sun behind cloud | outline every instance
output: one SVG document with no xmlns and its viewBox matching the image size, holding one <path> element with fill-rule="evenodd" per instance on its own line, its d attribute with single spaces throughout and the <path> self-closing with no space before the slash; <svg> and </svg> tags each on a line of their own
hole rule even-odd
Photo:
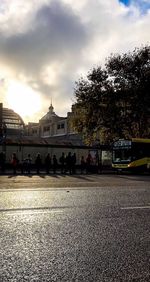
<svg viewBox="0 0 150 282">
<path fill-rule="evenodd" d="M 20 82 L 13 80 L 11 80 L 8 85 L 6 96 L 7 95 L 6 101 L 7 100 L 8 107 L 12 109 L 19 114 L 20 114 L 23 119 L 30 120 L 28 119 L 32 120 L 32 116 L 41 109 L 41 102 L 40 95 L 34 91 L 28 86 Z"/>
</svg>

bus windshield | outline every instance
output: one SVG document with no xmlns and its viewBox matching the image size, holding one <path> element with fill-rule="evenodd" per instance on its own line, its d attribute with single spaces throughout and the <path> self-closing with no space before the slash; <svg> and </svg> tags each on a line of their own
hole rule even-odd
<svg viewBox="0 0 150 282">
<path fill-rule="evenodd" d="M 121 149 L 123 148 L 120 148 L 113 150 L 113 162 L 119 163 L 123 163 L 126 162 L 126 163 L 131 161 L 131 148 L 127 148 Z"/>
</svg>

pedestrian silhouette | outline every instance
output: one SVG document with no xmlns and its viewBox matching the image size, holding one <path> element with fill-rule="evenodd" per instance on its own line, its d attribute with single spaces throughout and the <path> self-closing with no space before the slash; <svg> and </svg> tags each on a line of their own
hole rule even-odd
<svg viewBox="0 0 150 282">
<path fill-rule="evenodd" d="M 2 151 L 0 154 L 0 168 L 2 173 L 5 173 L 5 165 L 6 159 L 5 152 Z"/>
<path fill-rule="evenodd" d="M 29 175 L 31 171 L 31 167 L 32 159 L 30 154 L 29 153 L 25 161 L 26 165 L 26 170 Z"/>
<path fill-rule="evenodd" d="M 62 154 L 60 158 L 59 159 L 61 169 L 61 173 L 64 174 L 66 170 L 66 158 L 64 152 L 62 152 Z"/>
<path fill-rule="evenodd" d="M 19 161 L 16 155 L 16 153 L 13 153 L 12 155 L 11 162 L 13 170 L 13 174 L 16 174 L 17 168 L 17 164 L 18 166 Z"/>
<path fill-rule="evenodd" d="M 40 170 L 42 163 L 41 157 L 39 152 L 36 157 L 35 162 L 37 174 L 41 173 L 40 172 Z"/>
<path fill-rule="evenodd" d="M 45 158 L 45 164 L 46 174 L 49 174 L 51 166 L 51 158 L 49 152 Z"/>
<path fill-rule="evenodd" d="M 72 156 L 72 173 L 75 174 L 76 172 L 76 154 L 75 152 Z"/>
<path fill-rule="evenodd" d="M 85 156 L 82 156 L 80 162 L 81 174 L 83 174 L 86 168 L 86 163 L 84 157 Z"/>
<path fill-rule="evenodd" d="M 69 152 L 66 158 L 66 170 L 69 171 L 69 174 L 72 174 L 72 159 L 71 152 Z"/>
<path fill-rule="evenodd" d="M 56 174 L 57 169 L 58 165 L 58 161 L 57 160 L 56 155 L 53 155 L 53 173 Z"/>
<path fill-rule="evenodd" d="M 86 173 L 90 173 L 91 171 L 92 157 L 90 153 L 89 153 L 86 159 Z"/>
</svg>

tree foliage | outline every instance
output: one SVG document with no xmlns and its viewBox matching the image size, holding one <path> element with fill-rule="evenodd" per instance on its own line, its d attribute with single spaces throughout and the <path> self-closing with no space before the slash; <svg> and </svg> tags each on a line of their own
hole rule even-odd
<svg viewBox="0 0 150 282">
<path fill-rule="evenodd" d="M 137 48 L 131 53 L 112 55 L 107 59 L 104 69 L 101 66 L 94 68 L 88 73 L 86 78 L 81 78 L 75 85 L 75 97 L 76 101 L 73 107 L 73 112 L 72 125 L 77 132 L 82 132 L 87 143 L 91 143 L 98 138 L 102 144 L 103 143 L 112 142 L 115 138 L 120 138 L 143 137 L 150 138 L 150 46 L 145 46 L 141 48 Z"/>
</svg>

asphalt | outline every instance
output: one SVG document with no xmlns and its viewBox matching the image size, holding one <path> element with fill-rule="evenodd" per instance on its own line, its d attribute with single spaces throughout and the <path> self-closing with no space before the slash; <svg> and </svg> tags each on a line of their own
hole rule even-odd
<svg viewBox="0 0 150 282">
<path fill-rule="evenodd" d="M 19 175 L 15 176 L 11 175 L 0 176 L 0 254 L 1 263 L 0 276 L 2 282 L 30 282 L 34 281 L 43 282 L 79 282 L 148 282 L 150 278 L 149 262 L 150 256 L 150 241 L 149 237 L 150 231 L 150 176 L 116 175 L 48 175 L 44 175 Z"/>
</svg>

